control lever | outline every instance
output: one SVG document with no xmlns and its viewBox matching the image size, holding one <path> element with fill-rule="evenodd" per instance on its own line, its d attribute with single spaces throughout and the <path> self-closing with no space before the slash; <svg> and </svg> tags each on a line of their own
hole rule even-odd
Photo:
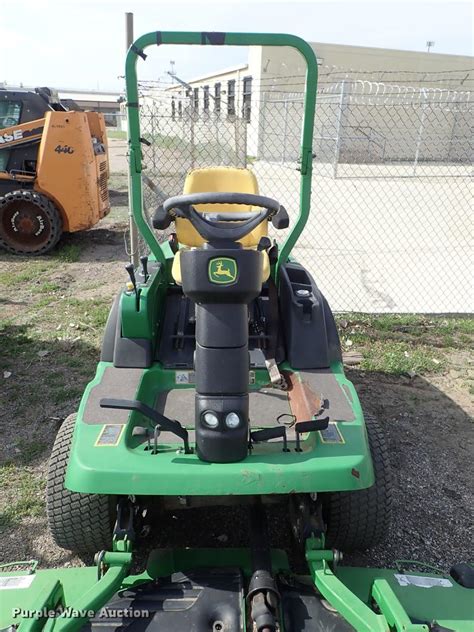
<svg viewBox="0 0 474 632">
<path fill-rule="evenodd" d="M 322 419 L 316 419 L 305 421 L 296 422 L 294 427 L 296 434 L 296 446 L 295 451 L 300 452 L 302 451 L 300 441 L 300 435 L 303 433 L 313 432 L 327 429 L 329 424 L 329 416 Z"/>
<path fill-rule="evenodd" d="M 259 241 L 257 248 L 258 251 L 266 251 L 270 248 L 271 248 L 272 244 L 271 240 L 266 236 L 262 236 Z"/>
<path fill-rule="evenodd" d="M 142 267 L 142 272 L 144 280 L 144 283 L 146 283 L 149 277 L 148 270 L 148 257 L 146 256 L 142 256 L 141 255 L 140 260 Z"/>
<path fill-rule="evenodd" d="M 182 439 L 184 444 L 184 451 L 186 455 L 192 453 L 189 444 L 188 432 L 178 421 L 169 419 L 149 406 L 137 400 L 126 400 L 111 398 L 104 398 L 100 400 L 100 408 L 130 410 L 138 412 L 149 419 L 162 429 L 175 435 Z"/>
<path fill-rule="evenodd" d="M 134 265 L 130 263 L 125 266 L 126 271 L 129 275 L 135 293 L 136 301 L 136 310 L 139 311 L 139 292 L 137 288 Z"/>
<path fill-rule="evenodd" d="M 260 442 L 269 441 L 270 439 L 279 438 L 279 437 L 283 438 L 283 452 L 289 452 L 287 441 L 286 426 L 275 426 L 275 427 L 260 429 L 262 430 L 251 431 L 250 436 L 251 442 Z"/>
<path fill-rule="evenodd" d="M 277 230 L 284 229 L 288 228 L 289 224 L 289 216 L 285 208 L 280 205 L 280 207 L 276 214 L 273 215 L 271 219 L 273 225 Z"/>
</svg>

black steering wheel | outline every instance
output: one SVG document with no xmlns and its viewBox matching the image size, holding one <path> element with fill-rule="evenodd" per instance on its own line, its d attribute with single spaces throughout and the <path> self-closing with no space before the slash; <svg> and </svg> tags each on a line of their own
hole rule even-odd
<svg viewBox="0 0 474 632">
<path fill-rule="evenodd" d="M 274 227 L 278 229 L 287 228 L 289 224 L 289 218 L 286 209 L 275 200 L 264 196 L 252 194 L 229 192 L 202 192 L 168 198 L 164 203 L 157 208 L 152 221 L 153 227 L 161 230 L 166 229 L 175 218 L 181 218 L 189 220 L 198 233 L 207 241 L 225 240 L 238 241 L 249 233 L 266 219 L 271 219 Z M 259 207 L 263 210 L 244 213 L 221 213 L 199 212 L 193 207 L 200 204 L 233 204 Z"/>
</svg>

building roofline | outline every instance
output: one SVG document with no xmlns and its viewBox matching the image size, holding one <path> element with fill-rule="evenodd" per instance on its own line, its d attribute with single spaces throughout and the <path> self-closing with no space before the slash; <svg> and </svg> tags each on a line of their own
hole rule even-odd
<svg viewBox="0 0 474 632">
<path fill-rule="evenodd" d="M 217 72 L 211 72 L 195 77 L 186 80 L 186 83 L 190 84 L 212 78 L 219 77 L 219 76 L 240 70 L 248 69 L 248 63 L 228 67 L 223 69 L 222 69 Z M 183 87 L 179 84 L 175 84 L 165 89 L 166 90 L 170 90 Z"/>
<path fill-rule="evenodd" d="M 474 59 L 473 55 L 462 55 L 455 53 L 444 53 L 429 51 L 408 49 L 388 48 L 376 46 L 364 46 L 349 44 L 343 44 L 331 42 L 313 41 L 309 42 L 309 45 L 316 48 L 318 45 L 331 46 L 343 48 L 352 48 L 367 51 L 376 51 L 374 52 L 387 51 L 406 54 L 405 53 L 429 55 L 430 57 L 454 57 Z"/>
</svg>

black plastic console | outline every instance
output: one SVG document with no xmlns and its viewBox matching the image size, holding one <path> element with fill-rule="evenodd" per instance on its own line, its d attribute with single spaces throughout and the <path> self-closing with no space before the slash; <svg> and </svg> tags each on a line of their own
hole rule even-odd
<svg viewBox="0 0 474 632">
<path fill-rule="evenodd" d="M 196 449 L 201 460 L 212 462 L 235 462 L 246 458 L 248 450 L 248 419 L 249 415 L 248 388 L 250 362 L 248 343 L 248 304 L 260 294 L 262 287 L 262 253 L 255 250 L 243 250 L 239 244 L 231 242 L 215 248 L 208 243 L 201 249 L 182 250 L 181 254 L 182 292 L 195 303 L 196 345 L 194 360 L 196 385 L 195 414 Z"/>
<path fill-rule="evenodd" d="M 287 263 L 281 267 L 279 280 L 280 310 L 286 342 L 287 360 L 293 369 L 316 369 L 329 367 L 330 363 L 341 359 L 340 343 L 333 315 L 325 298 L 319 290 L 310 274 L 300 265 L 296 263 Z"/>
</svg>

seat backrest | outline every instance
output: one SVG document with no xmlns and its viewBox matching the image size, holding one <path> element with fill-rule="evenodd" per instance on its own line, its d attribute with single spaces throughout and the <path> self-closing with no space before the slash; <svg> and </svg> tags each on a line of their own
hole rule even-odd
<svg viewBox="0 0 474 632">
<path fill-rule="evenodd" d="M 218 166 L 207 168 L 197 169 L 190 171 L 185 180 L 183 194 L 203 192 L 232 192 L 258 194 L 258 185 L 255 175 L 249 169 Z M 190 247 L 200 247 L 205 242 L 187 219 L 176 218 L 175 223 L 177 238 L 180 244 Z M 241 212 L 246 213 L 252 211 L 254 207 L 232 204 L 219 205 L 211 204 L 196 205 L 196 210 L 200 212 Z M 268 223 L 266 219 L 240 241 L 243 247 L 249 248 L 257 246 L 261 237 L 267 235 Z"/>
</svg>

